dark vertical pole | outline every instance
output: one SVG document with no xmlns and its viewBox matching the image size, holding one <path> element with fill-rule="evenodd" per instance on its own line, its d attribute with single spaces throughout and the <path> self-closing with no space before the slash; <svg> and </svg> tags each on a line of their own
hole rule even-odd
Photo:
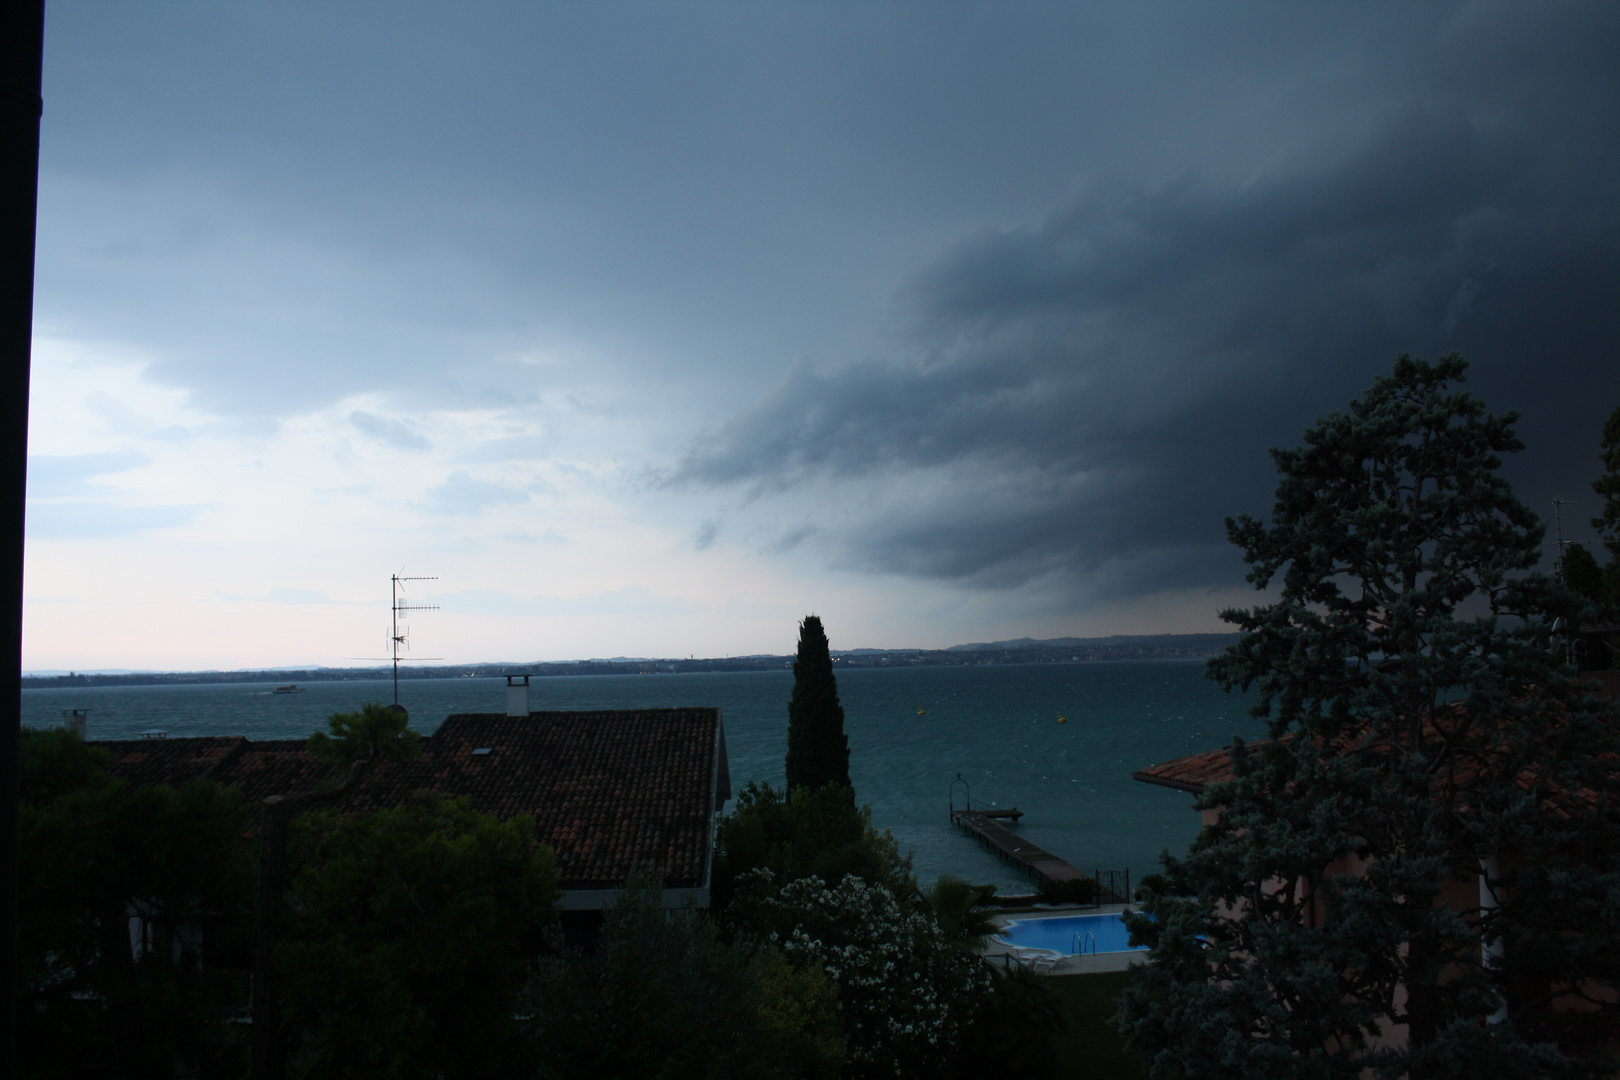
<svg viewBox="0 0 1620 1080">
<path fill-rule="evenodd" d="M 398 687 L 399 639 L 397 621 L 399 610 L 397 595 L 397 589 L 399 578 L 396 574 L 391 576 L 391 624 L 390 645 L 392 661 L 393 704 L 396 709 L 399 705 L 398 698 Z"/>
<path fill-rule="evenodd" d="M 280 938 L 281 917 L 287 877 L 287 833 L 289 816 L 284 795 L 272 795 L 262 801 L 260 811 L 260 854 L 252 968 L 250 1054 L 250 1080 L 281 1080 L 285 1075 L 285 1041 L 283 1037 L 280 1004 L 280 980 L 274 964 L 273 951 Z"/>
<path fill-rule="evenodd" d="M 15 993 L 17 969 L 17 843 L 23 572 L 29 382 L 41 104 L 40 100 L 44 0 L 16 0 L 5 5 L 0 24 L 0 1072 L 11 1076 L 15 1057 Z"/>
</svg>

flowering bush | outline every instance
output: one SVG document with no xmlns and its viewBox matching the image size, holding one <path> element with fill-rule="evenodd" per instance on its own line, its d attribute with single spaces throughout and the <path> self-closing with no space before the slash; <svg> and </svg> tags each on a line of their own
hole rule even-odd
<svg viewBox="0 0 1620 1080">
<path fill-rule="evenodd" d="M 977 956 L 952 947 L 938 923 L 926 913 L 903 906 L 889 890 L 852 875 L 831 887 L 817 877 L 800 878 L 776 889 L 774 875 L 767 869 L 745 874 L 731 916 L 737 928 L 767 937 L 797 966 L 819 965 L 837 985 L 852 1076 L 931 1075 L 950 1053 L 978 998 L 989 989 L 991 977 L 987 965 Z"/>
</svg>

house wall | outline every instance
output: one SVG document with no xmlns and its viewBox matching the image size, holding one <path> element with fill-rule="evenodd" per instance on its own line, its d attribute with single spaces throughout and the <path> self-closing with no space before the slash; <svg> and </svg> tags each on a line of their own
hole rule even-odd
<svg viewBox="0 0 1620 1080">
<path fill-rule="evenodd" d="M 620 893 L 619 889 L 583 890 L 585 889 L 565 890 L 558 906 L 565 911 L 609 910 L 616 904 Z M 689 906 L 707 908 L 710 902 L 710 889 L 706 886 L 701 888 L 665 889 L 662 894 L 664 908 L 681 908 Z"/>
</svg>

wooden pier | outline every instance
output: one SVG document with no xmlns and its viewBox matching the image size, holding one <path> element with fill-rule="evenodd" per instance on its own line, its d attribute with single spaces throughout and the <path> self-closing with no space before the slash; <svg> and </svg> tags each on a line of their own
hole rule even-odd
<svg viewBox="0 0 1620 1080">
<path fill-rule="evenodd" d="M 951 816 L 953 822 L 968 832 L 1004 859 L 1020 867 L 1040 881 L 1064 882 L 1088 877 L 1067 862 L 1036 846 L 997 822 L 994 818 L 1011 818 L 1016 822 L 1022 811 L 973 811 L 952 809 Z"/>
</svg>

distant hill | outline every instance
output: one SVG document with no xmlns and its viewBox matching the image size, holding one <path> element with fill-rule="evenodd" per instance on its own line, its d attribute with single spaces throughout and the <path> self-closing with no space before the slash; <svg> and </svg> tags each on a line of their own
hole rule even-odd
<svg viewBox="0 0 1620 1080">
<path fill-rule="evenodd" d="M 1236 643 L 1240 635 L 1235 632 L 1212 634 L 1115 635 L 1095 638 L 1079 638 L 1069 637 L 1041 640 L 1024 638 L 988 643 L 976 643 L 951 646 L 946 651 L 1014 650 L 1035 648 L 1059 650 L 1069 648 L 1091 649 L 1100 647 L 1157 648 L 1185 649 L 1212 653 Z"/>
<path fill-rule="evenodd" d="M 1234 634 L 1120 635 L 1099 638 L 1017 639 L 1009 641 L 960 645 L 938 650 L 865 648 L 832 653 L 840 667 L 950 666 L 1203 658 L 1236 642 L 1238 635 Z M 753 655 L 718 658 L 654 659 L 620 657 L 590 660 L 483 663 L 400 669 L 400 679 L 432 679 L 529 674 L 542 677 L 580 675 L 660 675 L 701 672 L 779 670 L 792 666 L 792 656 Z M 24 690 L 80 686 L 149 685 L 213 683 L 289 683 L 387 678 L 391 673 L 387 666 L 364 668 L 312 668 L 187 672 L 119 672 L 25 673 L 22 682 Z"/>
</svg>

